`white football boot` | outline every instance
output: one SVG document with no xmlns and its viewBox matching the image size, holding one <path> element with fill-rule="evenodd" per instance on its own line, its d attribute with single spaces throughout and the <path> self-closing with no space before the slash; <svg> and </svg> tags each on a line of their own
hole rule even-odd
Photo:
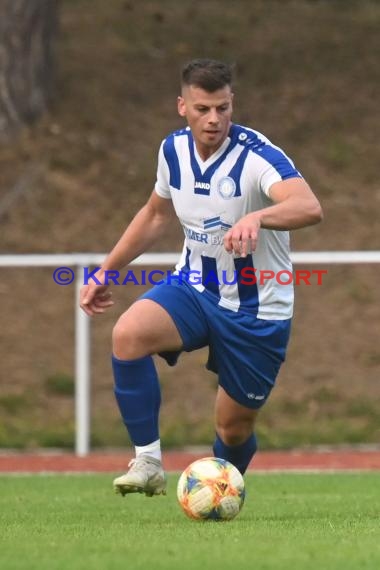
<svg viewBox="0 0 380 570">
<path fill-rule="evenodd" d="M 160 461 L 147 455 L 142 455 L 130 461 L 128 470 L 125 474 L 118 477 L 113 481 L 115 492 L 123 496 L 128 493 L 145 493 L 146 496 L 160 495 L 161 494 L 166 495 L 166 477 Z"/>
</svg>

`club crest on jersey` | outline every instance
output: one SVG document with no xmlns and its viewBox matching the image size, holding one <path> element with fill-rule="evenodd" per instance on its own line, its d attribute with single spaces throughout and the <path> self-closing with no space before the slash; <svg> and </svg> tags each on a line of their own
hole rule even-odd
<svg viewBox="0 0 380 570">
<path fill-rule="evenodd" d="M 220 196 L 226 200 L 232 198 L 234 194 L 236 189 L 236 185 L 234 180 L 230 177 L 229 176 L 225 176 L 218 181 L 217 186 L 217 190 Z"/>
</svg>

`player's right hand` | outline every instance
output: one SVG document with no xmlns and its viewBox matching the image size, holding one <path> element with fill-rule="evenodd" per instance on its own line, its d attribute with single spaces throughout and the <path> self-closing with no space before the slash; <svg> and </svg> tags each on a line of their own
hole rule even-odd
<svg viewBox="0 0 380 570">
<path fill-rule="evenodd" d="M 106 309 L 113 305 L 112 294 L 109 290 L 109 285 L 100 285 L 93 283 L 82 286 L 80 293 L 80 306 L 88 316 L 92 316 L 96 314 L 104 313 Z"/>
</svg>

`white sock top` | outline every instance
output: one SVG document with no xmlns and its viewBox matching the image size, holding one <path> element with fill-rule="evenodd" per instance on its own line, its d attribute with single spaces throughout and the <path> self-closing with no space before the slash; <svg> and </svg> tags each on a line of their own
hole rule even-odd
<svg viewBox="0 0 380 570">
<path fill-rule="evenodd" d="M 142 455 L 148 455 L 160 461 L 161 461 L 162 457 L 160 441 L 160 439 L 157 440 L 144 446 L 135 446 L 135 451 L 136 457 L 138 457 Z"/>
</svg>

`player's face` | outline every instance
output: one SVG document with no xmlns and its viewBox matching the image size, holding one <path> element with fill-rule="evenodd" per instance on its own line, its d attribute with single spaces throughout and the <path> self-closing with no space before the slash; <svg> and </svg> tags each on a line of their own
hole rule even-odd
<svg viewBox="0 0 380 570">
<path fill-rule="evenodd" d="M 198 152 L 203 159 L 206 159 L 214 153 L 222 144 L 228 135 L 231 122 L 232 110 L 232 102 L 233 96 L 229 85 L 212 93 L 210 93 L 196 86 L 185 86 L 182 90 L 182 96 L 178 97 L 178 111 L 181 116 L 186 118 L 194 139 Z"/>
</svg>

